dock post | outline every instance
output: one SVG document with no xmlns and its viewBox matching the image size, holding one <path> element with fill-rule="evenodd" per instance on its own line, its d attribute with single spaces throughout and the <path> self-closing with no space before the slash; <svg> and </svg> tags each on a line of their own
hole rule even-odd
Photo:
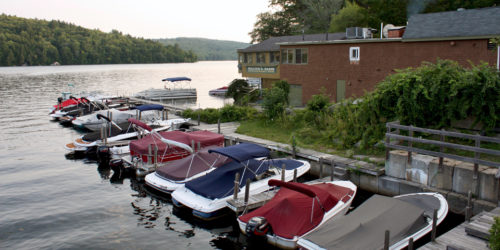
<svg viewBox="0 0 500 250">
<path fill-rule="evenodd" d="M 473 179 L 472 185 L 473 191 L 473 193 L 477 196 L 479 196 L 479 181 L 478 176 L 479 176 L 478 172 L 479 164 L 475 163 L 474 162 Z M 475 146 L 478 150 L 480 147 L 480 141 L 479 137 L 481 135 L 478 133 L 476 133 Z M 475 152 L 474 155 L 474 160 L 479 160 L 480 154 L 481 153 Z"/>
<path fill-rule="evenodd" d="M 410 250 L 414 250 L 414 242 L 413 238 L 410 238 L 408 244 L 408 248 L 406 249 Z"/>
<path fill-rule="evenodd" d="M 165 120 L 165 110 L 162 110 L 162 120 Z"/>
<path fill-rule="evenodd" d="M 322 179 L 323 175 L 323 158 L 319 158 L 319 178 Z"/>
<path fill-rule="evenodd" d="M 471 207 L 471 203 L 472 193 L 470 189 L 468 192 L 467 205 L 465 209 L 465 220 L 469 222 L 470 222 L 471 216 L 472 218 L 471 209 L 472 211 Z"/>
<path fill-rule="evenodd" d="M 408 151 L 407 162 L 409 164 L 411 164 L 412 160 L 412 151 L 410 151 Z M 412 137 L 413 139 L 413 127 L 411 124 L 409 127 L 409 137 Z M 408 144 L 408 146 L 410 149 L 411 150 L 412 146 L 412 141 L 409 141 Z"/>
<path fill-rule="evenodd" d="M 148 146 L 148 150 L 147 163 L 151 163 L 152 161 L 151 156 L 152 158 L 152 147 L 150 143 Z"/>
<path fill-rule="evenodd" d="M 296 159 L 296 144 L 295 146 L 296 142 L 295 139 L 295 135 L 293 135 L 292 138 L 292 154 L 294 159 Z"/>
<path fill-rule="evenodd" d="M 201 142 L 199 141 L 197 142 L 198 146 L 198 151 L 202 150 L 201 149 Z"/>
<path fill-rule="evenodd" d="M 297 182 L 297 169 L 294 169 L 293 178 L 293 182 Z"/>
<path fill-rule="evenodd" d="M 241 174 L 237 173 L 235 175 L 234 187 L 234 191 L 233 198 L 236 202 L 238 194 L 239 190 L 239 181 L 240 175 Z"/>
<path fill-rule="evenodd" d="M 390 231 L 389 230 L 385 230 L 384 246 L 385 247 L 382 249 L 387 250 L 389 249 Z"/>
<path fill-rule="evenodd" d="M 197 125 L 200 126 L 200 114 L 198 111 L 197 120 Z"/>
<path fill-rule="evenodd" d="M 285 164 L 282 164 L 281 175 L 281 180 L 284 181 L 285 181 L 285 171 L 286 167 Z"/>
<path fill-rule="evenodd" d="M 158 153 L 158 149 L 157 145 L 155 145 L 154 150 L 154 161 L 153 159 L 154 163 L 154 168 L 157 169 Z"/>
<path fill-rule="evenodd" d="M 334 180 L 335 168 L 335 164 L 333 160 L 331 162 L 331 170 L 330 177 L 330 181 L 333 181 Z"/>
<path fill-rule="evenodd" d="M 249 196 L 250 189 L 250 185 L 251 181 L 250 178 L 248 178 L 246 179 L 245 194 L 244 201 L 245 205 L 248 204 Z"/>
<path fill-rule="evenodd" d="M 389 156 L 390 152 L 388 145 L 390 144 L 390 140 L 389 136 L 386 135 L 385 145 L 386 151 L 386 155 L 385 157 L 387 162 L 389 160 Z M 387 123 L 387 129 L 386 133 L 389 134 L 391 131 L 391 129 Z"/>
<path fill-rule="evenodd" d="M 218 118 L 218 134 L 222 133 L 221 132 L 220 122 L 220 118 Z"/>
<path fill-rule="evenodd" d="M 437 218 L 437 209 L 434 209 L 433 214 L 432 228 L 431 235 L 431 241 L 433 241 L 434 243 L 436 236 Z"/>
<path fill-rule="evenodd" d="M 193 140 L 191 140 L 191 147 L 194 153 L 195 149 L 196 151 L 195 145 L 195 141 Z"/>
<path fill-rule="evenodd" d="M 168 110 L 169 109 L 165 110 L 165 120 L 168 120 Z"/>
</svg>

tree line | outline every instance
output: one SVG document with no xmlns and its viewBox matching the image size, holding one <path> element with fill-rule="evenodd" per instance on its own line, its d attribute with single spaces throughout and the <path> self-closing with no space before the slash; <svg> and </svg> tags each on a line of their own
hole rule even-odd
<svg viewBox="0 0 500 250">
<path fill-rule="evenodd" d="M 198 59 L 192 51 L 184 51 L 177 44 L 165 46 L 160 43 L 147 39 L 133 37 L 114 30 L 108 33 L 96 29 L 92 30 L 68 23 L 59 21 L 49 21 L 23 18 L 2 14 L 0 18 L 0 66 L 25 65 L 49 65 L 57 62 L 64 65 L 85 64 L 115 64 L 138 63 L 158 63 L 193 62 Z"/>
<path fill-rule="evenodd" d="M 470 9 L 496 6 L 500 6 L 500 0 L 383 0 L 269 0 L 269 6 L 273 11 L 264 12 L 257 15 L 257 20 L 252 31 L 248 34 L 251 36 L 251 43 L 257 43 L 265 40 L 271 37 L 294 35 L 304 33 L 308 34 L 332 32 L 344 32 L 346 27 L 369 27 L 379 29 L 381 23 L 404 26 L 411 15 L 421 13 L 427 13 L 447 11 L 454 11 L 460 8 Z"/>
<path fill-rule="evenodd" d="M 164 39 L 153 39 L 165 45 L 170 45 L 179 44 L 180 48 L 185 50 L 189 50 L 196 54 L 198 60 L 205 60 L 209 61 L 216 60 L 237 60 L 238 55 L 235 50 L 248 47 L 251 44 L 240 42 L 222 40 L 218 40 L 202 38 L 198 38 L 178 37 L 180 38 Z"/>
</svg>

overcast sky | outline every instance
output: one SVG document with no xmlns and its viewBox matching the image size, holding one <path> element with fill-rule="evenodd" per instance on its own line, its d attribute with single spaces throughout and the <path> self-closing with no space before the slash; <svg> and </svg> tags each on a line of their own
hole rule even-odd
<svg viewBox="0 0 500 250">
<path fill-rule="evenodd" d="M 114 29 L 136 37 L 153 38 L 198 37 L 213 39 L 250 42 L 250 38 L 248 34 L 252 29 L 258 14 L 269 10 L 269 0 L 139 0 L 0 0 L 0 13 L 22 17 L 64 21 L 88 28 L 109 32 Z"/>
</svg>

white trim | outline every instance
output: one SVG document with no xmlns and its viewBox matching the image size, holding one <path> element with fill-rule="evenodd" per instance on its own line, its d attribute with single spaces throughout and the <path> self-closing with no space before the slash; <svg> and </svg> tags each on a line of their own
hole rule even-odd
<svg viewBox="0 0 500 250">
<path fill-rule="evenodd" d="M 349 51 L 349 55 L 350 61 L 360 61 L 360 47 L 350 47 Z M 354 51 L 355 53 L 355 54 L 353 53 Z"/>
</svg>

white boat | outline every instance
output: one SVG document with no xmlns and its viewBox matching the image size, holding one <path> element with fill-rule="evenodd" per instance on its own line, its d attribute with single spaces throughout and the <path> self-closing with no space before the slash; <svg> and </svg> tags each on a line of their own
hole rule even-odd
<svg viewBox="0 0 500 250">
<path fill-rule="evenodd" d="M 268 184 L 281 187 L 274 197 L 263 206 L 247 214 L 238 217 L 237 221 L 242 232 L 251 238 L 258 237 L 264 237 L 268 243 L 282 248 L 291 249 L 297 248 L 297 242 L 300 237 L 313 231 L 326 222 L 343 216 L 348 210 L 355 196 L 357 189 L 356 185 L 349 181 L 334 181 L 311 184 L 278 181 L 272 180 Z"/>
<path fill-rule="evenodd" d="M 448 212 L 448 205 L 446 200 L 441 194 L 435 193 L 415 193 L 391 197 L 387 197 L 378 195 L 374 195 L 354 210 L 345 216 L 334 221 L 329 221 L 321 226 L 313 232 L 300 238 L 297 244 L 304 249 L 382 249 L 385 241 L 385 231 L 389 230 L 389 249 L 402 249 L 408 246 L 410 238 L 416 241 L 431 232 L 432 228 L 434 211 L 436 211 L 436 225 L 439 225 L 444 219 Z"/>
<path fill-rule="evenodd" d="M 252 158 L 253 154 L 249 154 L 239 148 L 231 148 L 235 146 L 230 147 L 215 149 L 209 152 L 225 155 L 233 159 L 233 161 L 218 168 L 203 176 L 191 181 L 187 182 L 184 186 L 177 189 L 172 193 L 172 200 L 175 205 L 180 207 L 184 206 L 192 209 L 193 216 L 207 220 L 215 218 L 219 216 L 222 209 L 226 207 L 228 201 L 232 196 L 234 192 L 235 176 L 237 172 L 241 178 L 238 180 L 239 190 L 239 195 L 244 195 L 245 191 L 245 186 L 248 178 L 251 182 L 249 193 L 251 196 L 271 189 L 267 181 L 274 179 L 279 180 L 283 174 L 285 182 L 293 179 L 295 169 L 298 177 L 306 173 L 310 168 L 310 164 L 306 161 L 287 159 L 280 159 L 260 160 Z M 263 150 L 269 150 L 259 146 Z"/>
<path fill-rule="evenodd" d="M 197 92 L 195 88 L 187 87 L 181 85 L 190 83 L 191 79 L 187 77 L 174 77 L 172 78 L 166 78 L 161 80 L 166 82 L 163 89 L 157 89 L 153 88 L 141 91 L 135 94 L 134 97 L 143 99 L 159 101 L 163 100 L 182 99 L 188 99 L 197 98 Z"/>
<path fill-rule="evenodd" d="M 101 116 L 107 117 L 116 123 L 122 123 L 127 122 L 128 119 L 133 118 L 144 121 L 151 122 L 157 120 L 161 117 L 158 112 L 165 108 L 161 105 L 142 105 L 135 108 L 136 109 L 120 111 L 116 109 L 100 110 L 88 115 L 78 117 L 72 121 L 73 126 L 77 128 L 85 128 L 92 131 L 97 131 L 104 127 L 107 123 L 106 119 L 100 119 Z"/>
<path fill-rule="evenodd" d="M 136 138 L 141 132 L 136 129 L 133 125 L 139 123 L 137 119 L 130 118 L 128 122 L 116 125 L 113 125 L 109 122 L 106 129 L 107 133 L 106 143 L 110 143 L 112 144 L 117 142 Z M 82 136 L 78 138 L 73 142 L 65 145 L 65 149 L 74 152 L 83 152 L 88 150 L 93 147 L 99 146 L 104 144 L 100 131 L 95 131 Z M 179 125 L 190 121 L 190 119 L 176 118 L 178 119 L 160 120 L 156 120 L 147 124 L 152 130 L 156 132 L 169 130 L 177 128 Z M 142 133 L 144 135 L 151 132 L 147 130 Z"/>
</svg>

